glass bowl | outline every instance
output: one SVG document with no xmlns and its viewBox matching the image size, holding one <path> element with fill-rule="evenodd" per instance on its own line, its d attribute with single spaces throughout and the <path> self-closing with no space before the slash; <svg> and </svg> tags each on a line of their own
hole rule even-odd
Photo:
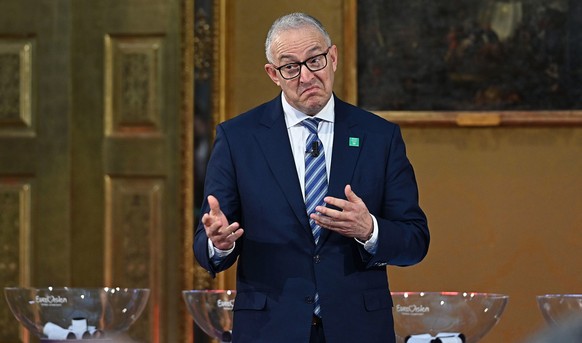
<svg viewBox="0 0 582 343">
<path fill-rule="evenodd" d="M 236 294 L 236 290 L 184 290 L 182 293 L 189 312 L 198 326 L 209 336 L 222 342 L 232 342 L 232 335 L 233 310 Z"/>
<path fill-rule="evenodd" d="M 125 331 L 134 323 L 141 314 L 147 303 L 150 289 L 109 288 L 76 288 L 62 287 L 32 288 L 6 287 L 4 291 L 7 302 L 16 319 L 33 335 L 39 338 L 44 342 L 79 339 L 108 340 Z"/>
<path fill-rule="evenodd" d="M 553 325 L 568 319 L 574 316 L 578 316 L 582 317 L 582 294 L 547 294 L 536 296 L 538 305 L 543 317 L 548 324 Z"/>
<path fill-rule="evenodd" d="M 451 341 L 471 343 L 477 342 L 489 332 L 499 321 L 508 301 L 509 296 L 501 294 L 465 292 L 392 292 L 394 323 L 397 337 L 400 342 L 405 342 L 406 338 L 410 342 L 430 342 L 430 338 L 443 337 L 451 337 Z"/>
</svg>

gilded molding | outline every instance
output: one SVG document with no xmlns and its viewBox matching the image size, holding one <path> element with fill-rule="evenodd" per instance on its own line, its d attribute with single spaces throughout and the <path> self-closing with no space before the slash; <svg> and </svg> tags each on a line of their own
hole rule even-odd
<svg viewBox="0 0 582 343">
<path fill-rule="evenodd" d="M 181 0 L 181 56 L 182 60 L 181 69 L 180 146 L 180 165 L 181 173 L 180 177 L 181 193 L 180 209 L 181 217 L 180 225 L 181 229 L 181 258 L 179 267 L 182 277 L 180 285 L 182 290 L 188 290 L 193 289 L 194 272 L 193 270 L 194 260 L 192 247 L 193 237 L 192 229 L 194 225 L 193 213 L 194 203 L 193 171 L 194 130 L 193 126 L 194 106 L 194 68 L 193 64 L 194 46 L 194 0 Z M 192 322 L 193 320 L 186 307 L 185 303 L 181 300 L 179 308 L 181 321 L 180 330 L 181 334 L 180 341 L 186 343 L 193 342 L 194 335 Z"/>
<path fill-rule="evenodd" d="M 213 30 L 214 47 L 213 79 L 213 90 L 212 94 L 213 108 L 213 119 L 215 125 L 224 121 L 227 119 L 227 103 L 226 99 L 227 89 L 227 64 L 226 57 L 228 53 L 227 48 L 228 46 L 227 37 L 228 9 L 226 0 L 214 0 L 214 20 L 215 26 Z"/>
<path fill-rule="evenodd" d="M 213 28 L 209 20 L 208 15 L 202 8 L 195 11 L 194 40 L 194 56 L 195 78 L 197 80 L 208 80 L 212 77 L 213 57 L 214 42 L 213 38 Z"/>
<path fill-rule="evenodd" d="M 0 38 L 0 133 L 11 135 L 33 134 L 32 103 L 32 85 L 33 71 L 32 64 L 34 39 L 16 39 Z"/>
</svg>

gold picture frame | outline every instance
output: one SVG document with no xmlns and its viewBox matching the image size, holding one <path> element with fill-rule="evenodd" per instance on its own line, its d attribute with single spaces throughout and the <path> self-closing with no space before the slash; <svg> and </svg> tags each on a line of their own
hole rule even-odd
<svg viewBox="0 0 582 343">
<path fill-rule="evenodd" d="M 548 109 L 527 105 L 531 108 L 524 109 L 516 105 L 516 109 L 499 108 L 491 109 L 460 108 L 437 110 L 427 109 L 387 109 L 383 107 L 371 108 L 373 112 L 387 119 L 406 126 L 540 126 L 563 126 L 582 125 L 582 104 L 577 108 L 555 108 Z M 344 5 L 344 69 L 344 96 L 347 100 L 360 106 L 366 108 L 366 104 L 361 103 L 358 95 L 362 90 L 359 82 L 362 82 L 359 72 L 360 65 L 357 57 L 359 49 L 363 46 L 362 42 L 358 42 L 358 30 L 361 29 L 358 20 L 358 11 L 366 10 L 377 11 L 373 6 L 383 2 L 372 3 L 364 1 L 352 0 L 345 0 Z M 391 22 L 405 16 L 398 12 L 395 16 L 379 18 L 381 22 Z M 394 6 L 405 3 L 395 0 L 387 0 Z M 406 2 L 406 11 L 411 12 L 411 4 Z M 581 31 L 578 35 L 582 36 L 582 21 L 577 20 Z M 369 39 L 375 39 L 373 35 L 359 35 Z M 399 32 L 389 31 L 387 35 L 397 35 Z M 579 72 L 575 76 L 582 79 Z M 582 64 L 582 58 L 576 62 Z M 492 2 L 487 0 L 483 0 L 483 3 Z M 578 100 L 575 104 L 581 104 Z"/>
</svg>

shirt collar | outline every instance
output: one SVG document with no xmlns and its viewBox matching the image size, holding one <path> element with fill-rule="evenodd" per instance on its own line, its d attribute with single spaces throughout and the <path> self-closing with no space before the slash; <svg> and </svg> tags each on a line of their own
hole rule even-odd
<svg viewBox="0 0 582 343">
<path fill-rule="evenodd" d="M 313 116 L 309 116 L 296 109 L 290 105 L 283 94 L 281 96 L 283 110 L 286 118 L 287 128 L 293 127 L 298 124 L 305 119 L 311 117 L 315 118 L 319 118 L 325 121 L 333 123 L 335 118 L 334 111 L 335 103 L 333 93 L 332 95 L 327 103 L 320 112 Z"/>
</svg>

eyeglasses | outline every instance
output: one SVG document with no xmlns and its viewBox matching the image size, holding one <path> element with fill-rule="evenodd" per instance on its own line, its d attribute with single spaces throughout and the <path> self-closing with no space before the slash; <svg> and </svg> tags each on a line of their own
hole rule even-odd
<svg viewBox="0 0 582 343">
<path fill-rule="evenodd" d="M 302 62 L 298 62 L 290 63 L 274 68 L 278 70 L 282 77 L 287 80 L 295 78 L 300 75 L 302 65 L 305 65 L 307 69 L 313 72 L 321 70 L 327 66 L 327 55 L 331 47 L 328 47 L 325 53 L 320 54 L 313 56 Z"/>
</svg>

